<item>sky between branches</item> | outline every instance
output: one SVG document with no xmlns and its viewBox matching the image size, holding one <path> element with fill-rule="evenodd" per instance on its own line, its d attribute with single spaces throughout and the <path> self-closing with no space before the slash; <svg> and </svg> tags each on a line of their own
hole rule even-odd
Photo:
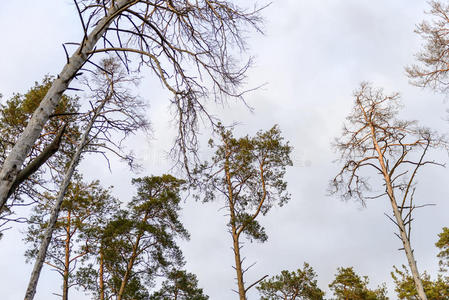
<svg viewBox="0 0 449 300">
<path fill-rule="evenodd" d="M 352 93 L 361 81 L 367 80 L 389 92 L 400 91 L 404 107 L 401 115 L 444 133 L 449 131 L 449 123 L 445 122 L 447 105 L 443 96 L 410 86 L 403 67 L 414 62 L 413 54 L 419 50 L 421 40 L 413 32 L 415 25 L 425 17 L 424 10 L 429 9 L 424 1 L 312 0 L 275 0 L 263 13 L 265 20 L 265 36 L 253 34 L 248 40 L 249 53 L 255 56 L 256 65 L 248 73 L 248 89 L 267 82 L 263 88 L 249 94 L 246 99 L 255 110 L 253 114 L 243 105 L 232 100 L 223 107 L 210 106 L 226 123 L 240 122 L 235 135 L 253 134 L 260 129 L 266 130 L 278 123 L 285 137 L 293 146 L 294 166 L 288 171 L 287 178 L 292 199 L 285 207 L 274 210 L 260 221 L 266 226 L 269 239 L 265 244 L 246 244 L 243 250 L 249 263 L 258 262 L 246 275 L 249 283 L 266 274 L 275 275 L 284 269 L 295 270 L 306 261 L 316 270 L 320 287 L 326 290 L 338 267 L 354 266 L 356 271 L 371 278 L 372 288 L 386 280 L 391 296 L 393 291 L 392 281 L 389 274 L 393 264 L 400 265 L 406 262 L 399 250 L 401 242 L 393 235 L 394 226 L 382 213 L 390 212 L 387 199 L 376 199 L 364 209 L 357 203 L 343 203 L 338 198 L 326 196 L 327 184 L 339 167 L 331 162 L 337 158 L 329 144 L 339 134 L 342 124 L 352 105 Z M 4 101 L 17 92 L 23 93 L 44 75 L 58 73 L 66 60 L 61 43 L 78 40 L 81 32 L 75 9 L 70 1 L 23 1 L 2 1 L 0 5 L 0 26 L 2 35 L 0 89 Z M 189 271 L 197 274 L 201 286 L 212 299 L 223 300 L 233 298 L 234 275 L 230 236 L 226 231 L 224 213 L 217 204 L 199 204 L 188 198 L 183 216 L 187 229 L 193 234 L 190 242 L 182 243 Z M 438 205 L 417 212 L 412 240 L 420 271 L 427 270 L 434 275 L 438 267 L 434 244 L 442 227 L 447 225 L 447 213 L 449 209 L 449 173 L 447 169 L 427 168 L 418 176 L 418 187 L 415 197 Z M 140 136 L 128 141 L 142 161 L 144 168 L 140 176 L 167 172 L 171 162 L 164 160 L 164 151 L 169 150 L 174 134 L 169 122 L 168 94 L 154 78 L 144 72 L 139 94 L 151 104 L 148 116 L 154 129 L 154 139 L 150 140 Z M 0 287 L 5 300 L 20 299 L 23 295 L 31 267 L 24 262 L 23 253 L 25 249 L 19 227 L 7 233 L 0 246 L 0 271 Z M 104 186 L 115 185 L 114 191 L 124 201 L 128 201 L 134 192 L 126 165 L 114 162 L 110 173 L 104 160 L 91 158 L 81 166 L 87 180 L 99 178 Z M 46 270 L 39 286 L 36 299 L 49 299 L 61 284 L 57 275 Z M 73 292 L 72 300 L 85 299 L 84 295 Z M 248 299 L 258 299 L 254 290 Z M 206 131 L 201 140 L 208 141 Z M 438 157 L 446 161 L 446 153 Z"/>
</svg>

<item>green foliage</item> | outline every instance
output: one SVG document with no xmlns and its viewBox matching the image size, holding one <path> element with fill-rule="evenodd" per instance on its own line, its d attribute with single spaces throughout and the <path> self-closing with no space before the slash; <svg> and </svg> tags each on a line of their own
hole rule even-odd
<svg viewBox="0 0 449 300">
<path fill-rule="evenodd" d="M 427 128 L 419 127 L 416 121 L 406 121 L 398 119 L 400 105 L 398 92 L 386 95 L 381 88 L 373 88 L 370 84 L 365 82 L 354 93 L 355 102 L 352 111 L 348 117 L 341 136 L 335 140 L 334 146 L 341 156 L 342 167 L 331 183 L 331 193 L 340 194 L 344 200 L 353 199 L 361 201 L 362 205 L 366 205 L 366 201 L 387 196 L 391 205 L 393 217 L 388 216 L 397 226 L 398 231 L 397 236 L 401 239 L 404 251 L 415 279 L 419 294 L 423 298 L 425 293 L 420 283 L 413 251 L 410 240 L 415 208 L 419 207 L 414 197 L 416 186 L 416 177 L 422 167 L 428 165 L 443 165 L 426 157 L 429 151 L 440 149 L 447 149 L 448 143 L 445 138 Z M 374 181 L 379 188 L 371 187 Z M 373 174 L 375 179 L 370 179 Z"/>
<path fill-rule="evenodd" d="M 210 298 L 208 296 L 203 294 L 203 290 L 198 287 L 198 281 L 195 275 L 182 270 L 173 270 L 168 273 L 167 278 L 162 284 L 161 289 L 151 295 L 150 300 L 171 300 L 175 299 L 180 300 L 206 300 Z"/>
<path fill-rule="evenodd" d="M 265 132 L 259 131 L 254 138 L 247 136 L 240 138 L 235 138 L 230 130 L 221 127 L 219 132 L 221 140 L 218 145 L 212 140 L 208 141 L 210 145 L 216 152 L 210 162 L 205 163 L 195 170 L 199 185 L 204 193 L 204 201 L 213 201 L 221 194 L 226 200 L 227 205 L 231 211 L 229 226 L 242 229 L 242 231 L 249 239 L 264 242 L 268 237 L 256 218 L 260 211 L 264 216 L 274 204 L 282 205 L 289 200 L 289 195 L 286 190 L 287 185 L 283 178 L 285 174 L 286 166 L 293 165 L 290 156 L 291 148 L 288 143 L 284 142 L 277 125 Z"/>
<path fill-rule="evenodd" d="M 281 206 L 288 201 L 290 196 L 286 190 L 287 185 L 284 179 L 286 166 L 293 164 L 290 158 L 291 147 L 283 141 L 279 128 L 275 126 L 266 132 L 258 131 L 255 137 L 246 136 L 241 138 L 235 138 L 231 131 L 220 125 L 218 131 L 221 141 L 217 144 L 211 139 L 208 144 L 216 151 L 211 160 L 200 165 L 193 173 L 197 186 L 204 195 L 203 202 L 216 200 L 219 196 L 224 198 L 225 206 L 229 214 L 229 221 L 227 225 L 231 234 L 233 243 L 232 247 L 235 257 L 235 268 L 237 276 L 237 282 L 240 299 L 246 299 L 246 291 L 243 276 L 246 270 L 242 268 L 243 259 L 240 253 L 241 246 L 240 238 L 243 234 L 251 241 L 265 242 L 268 238 L 266 232 L 257 219 L 260 214 L 265 215 L 276 204 Z"/>
<path fill-rule="evenodd" d="M 148 284 L 144 284 L 140 276 L 133 276 L 127 283 L 124 293 L 121 300 L 148 300 L 149 294 L 147 288 Z M 109 283 L 113 289 L 111 294 L 115 295 L 120 287 L 122 278 L 118 276 L 114 276 Z M 114 297 L 110 299 L 115 299 Z"/>
<path fill-rule="evenodd" d="M 390 272 L 396 286 L 395 290 L 399 299 L 412 300 L 419 300 L 418 294 L 417 294 L 415 286 L 414 281 L 407 268 L 402 264 L 402 271 L 395 266 L 393 266 L 395 272 Z M 434 282 L 427 273 L 424 271 L 421 277 L 425 293 L 428 299 L 437 300 L 449 299 L 449 282 L 448 278 L 444 279 L 440 274 Z"/>
<path fill-rule="evenodd" d="M 148 287 L 151 287 L 155 275 L 174 266 L 179 266 L 183 264 L 183 258 L 182 253 L 176 244 L 176 238 L 188 239 L 189 235 L 179 219 L 180 203 L 181 199 L 179 194 L 185 182 L 170 175 L 161 175 L 133 179 L 133 184 L 137 185 L 137 194 L 128 205 L 126 209 L 121 210 L 104 223 L 90 229 L 86 238 L 94 244 L 91 256 L 95 261 L 84 267 L 79 274 L 79 283 L 87 289 L 94 293 L 94 298 L 98 299 L 99 293 L 104 293 L 106 299 L 113 296 L 117 296 L 122 284 L 126 287 L 121 299 L 148 299 Z M 99 285 L 100 279 L 104 280 L 104 287 L 102 291 Z M 100 277 L 100 268 L 103 268 L 103 278 Z"/>
<path fill-rule="evenodd" d="M 281 272 L 281 274 L 261 282 L 257 288 L 261 296 L 261 300 L 281 300 L 285 299 L 290 300 L 300 299 L 305 300 L 322 300 L 324 296 L 324 292 L 317 287 L 316 275 L 312 268 L 305 262 L 303 268 L 304 269 L 290 272 L 285 270 Z"/>
<path fill-rule="evenodd" d="M 40 137 L 33 146 L 30 153 L 24 163 L 24 166 L 28 164 L 41 153 L 43 149 L 51 143 L 62 126 L 67 123 L 66 129 L 58 151 L 55 155 L 46 162 L 46 166 L 52 170 L 52 175 L 57 174 L 64 168 L 67 160 L 67 155 L 73 152 L 74 148 L 74 143 L 80 135 L 79 129 L 74 122 L 76 114 L 79 108 L 78 97 L 71 97 L 63 95 L 61 100 L 52 116 L 45 126 Z M 33 113 L 45 96 L 53 81 L 52 77 L 46 76 L 40 84 L 36 82 L 34 86 L 25 94 L 16 94 L 6 101 L 6 103 L 0 105 L 0 163 L 3 162 L 27 124 Z M 41 168 L 29 178 L 24 183 L 16 192 L 14 196 L 21 199 L 25 195 L 34 199 L 40 193 L 38 188 L 52 182 L 48 175 L 44 176 L 45 170 Z"/>
<path fill-rule="evenodd" d="M 347 268 L 338 268 L 337 271 L 338 271 L 333 282 L 329 286 L 330 290 L 333 291 L 334 295 L 337 300 L 388 300 L 386 288 L 385 286 L 378 287 L 376 290 L 371 290 L 367 288 L 369 281 L 367 276 L 361 277 L 354 272 L 353 267 L 349 267 Z"/>
<path fill-rule="evenodd" d="M 1 143 L 2 148 L 1 154 L 2 162 L 28 123 L 28 121 L 46 94 L 53 81 L 52 77 L 47 76 L 43 80 L 41 84 L 37 83 L 25 94 L 16 94 L 0 106 L 0 121 Z M 35 156 L 50 142 L 64 122 L 70 122 L 74 120 L 73 115 L 79 110 L 78 97 L 71 97 L 63 95 L 62 99 L 49 121 L 45 126 L 40 138 L 31 151 L 30 158 Z M 77 126 L 72 126 L 66 131 L 68 136 L 74 141 L 79 135 Z M 72 143 L 68 142 L 62 145 L 61 149 L 68 151 L 72 147 Z"/>
<path fill-rule="evenodd" d="M 61 206 L 58 220 L 55 227 L 50 246 L 47 251 L 46 262 L 53 269 L 59 273 L 62 277 L 64 282 L 70 285 L 75 285 L 75 279 L 74 275 L 77 269 L 76 266 L 81 260 L 86 259 L 91 250 L 91 244 L 89 239 L 86 239 L 86 232 L 93 226 L 97 226 L 102 223 L 106 215 L 114 213 L 118 207 L 118 201 L 112 197 L 109 192 L 101 187 L 98 181 L 94 181 L 88 184 L 84 183 L 80 175 L 76 175 L 73 182 L 69 186 L 68 190 Z M 25 240 L 32 247 L 25 252 L 28 261 L 35 258 L 38 252 L 47 224 L 47 218 L 53 207 L 54 198 L 46 194 L 42 201 L 35 206 L 31 217 Z"/>
<path fill-rule="evenodd" d="M 435 245 L 440 249 L 440 251 L 437 255 L 440 259 L 439 263 L 442 271 L 447 271 L 449 267 L 449 228 L 445 227 L 444 227 L 439 235 L 439 239 Z"/>
</svg>

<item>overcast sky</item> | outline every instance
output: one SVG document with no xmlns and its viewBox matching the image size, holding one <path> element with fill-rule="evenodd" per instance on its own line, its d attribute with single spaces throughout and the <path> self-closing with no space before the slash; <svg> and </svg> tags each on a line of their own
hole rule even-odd
<svg viewBox="0 0 449 300">
<path fill-rule="evenodd" d="M 353 101 L 351 94 L 361 81 L 369 81 L 389 92 L 401 92 L 404 110 L 401 114 L 406 119 L 414 119 L 443 133 L 448 133 L 445 97 L 410 85 L 404 71 L 405 66 L 414 62 L 414 55 L 423 43 L 413 31 L 416 24 L 426 17 L 423 11 L 429 8 L 425 1 L 398 0 L 394 1 L 346 0 L 275 0 L 263 13 L 265 20 L 265 35 L 250 35 L 248 39 L 249 53 L 255 57 L 256 64 L 248 73 L 248 88 L 268 83 L 262 88 L 247 95 L 247 102 L 255 109 L 253 114 L 243 105 L 231 100 L 227 106 L 210 108 L 227 123 L 240 122 L 235 135 L 251 134 L 279 123 L 284 136 L 294 148 L 294 166 L 289 169 L 287 177 L 292 200 L 283 207 L 274 209 L 260 221 L 266 227 L 269 238 L 265 244 L 246 243 L 242 251 L 248 263 L 258 262 L 247 274 L 247 282 L 252 282 L 266 274 L 272 276 L 285 269 L 295 270 L 307 261 L 317 272 L 319 285 L 330 296 L 327 287 L 339 267 L 353 266 L 358 274 L 370 276 L 372 288 L 385 281 L 392 296 L 393 288 L 390 274 L 393 265 L 406 264 L 405 255 L 397 250 L 402 245 L 393 233 L 395 228 L 383 214 L 390 211 L 388 200 L 382 198 L 368 203 L 367 208 L 362 208 L 359 203 L 343 202 L 335 197 L 326 196 L 327 183 L 336 173 L 339 165 L 332 162 L 337 158 L 330 146 L 331 141 L 339 134 L 345 117 L 349 112 Z M 6 100 L 15 92 L 23 93 L 46 74 L 57 74 L 65 62 L 62 42 L 77 41 L 81 34 L 76 12 L 71 1 L 24 0 L 20 1 L 0 1 L 0 29 L 2 40 L 0 50 L 0 92 Z M 231 289 L 235 288 L 231 239 L 225 228 L 226 220 L 219 204 L 202 204 L 187 198 L 182 217 L 192 236 L 191 241 L 182 243 L 188 270 L 198 276 L 200 284 L 212 300 L 225 300 L 237 298 Z M 449 200 L 448 169 L 432 167 L 419 174 L 416 201 L 438 204 L 417 212 L 412 242 L 420 271 L 428 270 L 434 277 L 438 268 L 434 244 L 443 226 L 448 226 Z M 148 115 L 155 133 L 152 140 L 139 136 L 128 141 L 145 165 L 141 176 L 166 172 L 171 164 L 163 159 L 172 142 L 167 95 L 150 74 L 145 74 L 141 87 L 141 96 L 151 104 Z M 24 262 L 23 228 L 13 228 L 0 242 L 0 288 L 2 300 L 22 299 L 32 266 Z M 127 202 L 135 192 L 129 181 L 132 176 L 124 164 L 114 164 L 110 173 L 104 160 L 92 159 L 81 166 L 87 179 L 100 179 L 104 186 L 115 185 L 114 193 Z M 56 299 L 51 293 L 59 292 L 60 279 L 55 272 L 44 270 L 38 289 L 37 300 Z M 73 290 L 71 300 L 86 299 L 83 295 Z M 446 162 L 447 154 L 441 154 L 437 156 Z M 258 299 L 254 290 L 248 299 Z"/>
</svg>

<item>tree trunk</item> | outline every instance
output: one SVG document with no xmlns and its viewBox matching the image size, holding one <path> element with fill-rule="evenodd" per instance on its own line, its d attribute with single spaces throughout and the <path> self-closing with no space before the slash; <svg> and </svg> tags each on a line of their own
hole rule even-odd
<svg viewBox="0 0 449 300">
<path fill-rule="evenodd" d="M 246 294 L 243 276 L 242 262 L 240 252 L 239 238 L 235 232 L 235 225 L 233 229 L 232 228 L 233 234 L 233 247 L 235 259 L 235 271 L 236 269 L 238 287 L 239 297 L 240 300 L 246 300 Z"/>
<path fill-rule="evenodd" d="M 32 146 L 39 137 L 45 124 L 60 101 L 62 95 L 66 90 L 72 80 L 88 59 L 90 53 L 112 21 L 119 16 L 121 11 L 138 2 L 133 0 L 117 0 L 114 5 L 109 8 L 106 16 L 100 19 L 95 27 L 87 37 L 83 41 L 79 47 L 71 57 L 61 71 L 29 121 L 27 126 L 17 141 L 13 148 L 4 162 L 0 172 L 0 212 L 6 203 L 11 188 L 22 166 L 25 159 L 31 150 Z"/>
<path fill-rule="evenodd" d="M 235 210 L 234 201 L 231 177 L 229 169 L 229 153 L 227 153 L 226 156 L 224 169 L 225 173 L 228 190 L 228 197 L 230 213 L 230 222 L 232 234 L 233 242 L 233 247 L 235 262 L 235 267 L 237 278 L 239 298 L 241 300 L 246 300 L 246 293 L 244 283 L 242 266 L 242 262 L 240 254 L 240 246 L 239 244 L 240 230 L 239 233 L 236 224 L 236 215 Z M 227 152 L 227 146 L 226 149 Z"/>
<path fill-rule="evenodd" d="M 103 251 L 104 250 L 100 249 L 100 257 L 99 276 L 99 296 L 100 300 L 104 300 L 105 299 L 104 284 L 104 260 Z"/>
<path fill-rule="evenodd" d="M 59 150 L 60 144 L 67 125 L 65 124 L 58 132 L 56 136 L 52 142 L 48 146 L 43 149 L 41 153 L 19 172 L 8 193 L 7 198 L 16 190 L 19 185 L 35 172 L 52 156 Z"/>
<path fill-rule="evenodd" d="M 68 283 L 69 279 L 70 257 L 70 249 L 71 231 L 70 233 L 71 226 L 70 221 L 71 223 L 71 215 L 69 210 L 67 218 L 66 234 L 65 247 L 65 261 L 64 265 L 63 282 L 63 289 L 62 300 L 68 300 L 68 295 L 69 285 Z"/>
<path fill-rule="evenodd" d="M 427 300 L 427 296 L 426 296 L 420 276 L 418 270 L 416 261 L 414 258 L 413 250 L 412 250 L 409 239 L 407 235 L 403 220 L 396 201 L 393 194 L 391 198 L 390 196 L 391 203 L 395 217 L 397 223 L 400 231 L 400 235 L 409 265 L 411 270 L 415 285 L 418 295 L 421 300 Z"/>
<path fill-rule="evenodd" d="M 50 244 L 53 232 L 63 200 L 71 180 L 73 174 L 78 163 L 83 149 L 87 142 L 90 131 L 97 117 L 103 108 L 106 102 L 110 99 L 111 95 L 105 99 L 104 99 L 96 109 L 83 134 L 73 156 L 69 166 L 65 174 L 58 193 L 55 204 L 52 210 L 46 231 L 45 231 L 43 240 L 40 246 L 36 259 L 31 275 L 24 300 L 32 300 L 34 297 L 41 270 L 44 262 L 49 244 Z"/>
<path fill-rule="evenodd" d="M 143 232 L 139 232 L 134 243 L 132 253 L 127 265 L 127 267 L 123 278 L 121 284 L 116 300 L 121 300 L 123 296 L 125 289 L 130 277 L 133 266 L 138 254 L 137 254 L 139 247 L 140 241 L 143 235 Z M 145 223 L 148 219 L 148 212 L 147 212 L 144 217 L 142 222 Z"/>
<path fill-rule="evenodd" d="M 415 285 L 418 295 L 421 300 L 427 300 L 427 296 L 426 296 L 420 276 L 418 270 L 416 261 L 413 253 L 403 220 L 396 201 L 390 176 L 385 164 L 383 154 L 377 142 L 374 128 L 371 124 L 371 133 L 374 146 L 378 155 L 378 161 L 379 161 L 386 185 L 388 195 L 390 199 L 391 204 L 397 225 L 399 227 L 401 242 L 402 240 L 404 251 L 405 251 L 409 266 L 411 270 Z"/>
<path fill-rule="evenodd" d="M 120 286 L 119 292 L 118 292 L 116 300 L 122 300 L 123 295 L 125 291 L 126 286 L 129 280 L 134 263 L 137 255 L 136 254 L 136 248 L 133 247 L 133 252 L 128 262 L 126 270 Z"/>
</svg>

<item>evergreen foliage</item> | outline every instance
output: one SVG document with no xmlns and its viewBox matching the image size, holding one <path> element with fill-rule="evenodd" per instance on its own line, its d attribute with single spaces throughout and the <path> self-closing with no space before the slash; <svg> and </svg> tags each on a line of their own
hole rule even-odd
<svg viewBox="0 0 449 300">
<path fill-rule="evenodd" d="M 322 300 L 324 296 L 324 292 L 317 286 L 316 274 L 311 266 L 305 262 L 303 268 L 292 272 L 285 270 L 281 271 L 281 274 L 275 276 L 269 279 L 262 281 L 257 288 L 261 296 L 261 300 Z"/>
<path fill-rule="evenodd" d="M 198 287 L 198 281 L 195 275 L 187 272 L 183 270 L 177 270 L 173 269 L 166 275 L 167 279 L 163 282 L 160 290 L 152 294 L 149 299 L 152 300 L 206 300 L 210 298 L 206 295 L 204 295 L 203 290 Z"/>
<path fill-rule="evenodd" d="M 341 267 L 337 269 L 337 273 L 333 282 L 329 286 L 337 300 L 388 300 L 386 288 L 385 286 L 381 286 L 374 290 L 369 289 L 368 286 L 369 280 L 367 276 L 360 277 L 359 275 L 354 272 L 353 267 L 345 268 Z"/>
<path fill-rule="evenodd" d="M 395 266 L 393 266 L 394 270 L 391 274 L 395 284 L 395 290 L 399 300 L 419 300 L 413 280 L 407 268 L 403 264 L 401 270 Z M 437 300 L 444 300 L 449 299 L 449 279 L 439 275 L 436 280 L 431 280 L 430 276 L 427 272 L 423 272 L 422 277 L 423 284 L 426 295 L 428 299 Z"/>
<path fill-rule="evenodd" d="M 443 227 L 442 232 L 438 235 L 439 239 L 435 245 L 440 249 L 440 253 L 439 251 L 438 256 L 440 258 L 440 262 L 439 263 L 442 271 L 448 271 L 449 265 L 449 228 L 447 227 Z"/>
</svg>

